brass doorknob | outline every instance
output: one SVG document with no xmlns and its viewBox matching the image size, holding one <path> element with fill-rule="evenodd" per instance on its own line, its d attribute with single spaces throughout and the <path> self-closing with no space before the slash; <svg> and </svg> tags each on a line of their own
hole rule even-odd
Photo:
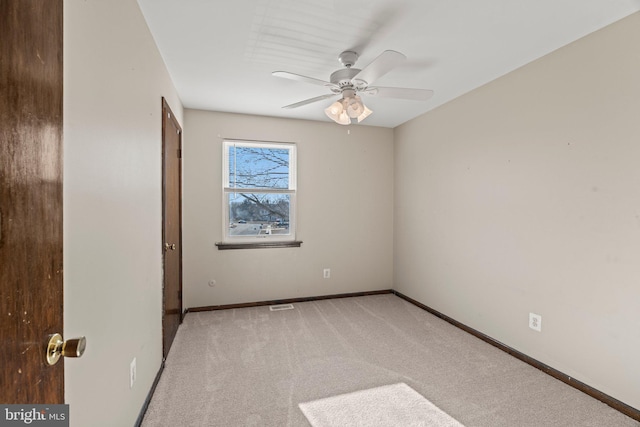
<svg viewBox="0 0 640 427">
<path fill-rule="evenodd" d="M 61 356 L 68 357 L 81 357 L 85 351 L 86 345 L 86 337 L 82 337 L 66 340 L 68 341 L 63 341 L 61 334 L 52 334 L 47 345 L 46 358 L 48 365 L 55 365 L 59 360 Z"/>
</svg>

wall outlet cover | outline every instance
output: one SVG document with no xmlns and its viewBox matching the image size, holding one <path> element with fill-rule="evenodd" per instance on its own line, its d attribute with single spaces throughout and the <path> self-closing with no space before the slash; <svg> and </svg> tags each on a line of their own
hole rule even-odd
<svg viewBox="0 0 640 427">
<path fill-rule="evenodd" d="M 541 315 L 540 315 L 533 313 L 529 313 L 529 327 L 534 330 L 540 332 L 541 332 L 541 327 L 542 319 Z"/>
</svg>

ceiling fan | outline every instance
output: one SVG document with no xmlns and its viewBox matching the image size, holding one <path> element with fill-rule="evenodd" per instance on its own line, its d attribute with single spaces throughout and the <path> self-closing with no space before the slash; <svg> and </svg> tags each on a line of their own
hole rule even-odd
<svg viewBox="0 0 640 427">
<path fill-rule="evenodd" d="M 350 124 L 352 119 L 356 119 L 359 123 L 373 112 L 365 106 L 358 94 L 365 94 L 371 96 L 423 101 L 429 99 L 433 94 L 433 90 L 406 88 L 371 86 L 373 82 L 406 60 L 406 56 L 396 51 L 386 50 L 363 69 L 352 68 L 359 56 L 355 51 L 344 51 L 339 55 L 338 60 L 345 68 L 333 72 L 330 77 L 330 82 L 284 71 L 276 71 L 271 74 L 274 76 L 324 86 L 329 89 L 331 93 L 312 98 L 282 107 L 287 109 L 295 108 L 326 99 L 342 95 L 341 99 L 335 102 L 325 109 L 325 114 L 337 123 L 344 125 Z"/>
</svg>

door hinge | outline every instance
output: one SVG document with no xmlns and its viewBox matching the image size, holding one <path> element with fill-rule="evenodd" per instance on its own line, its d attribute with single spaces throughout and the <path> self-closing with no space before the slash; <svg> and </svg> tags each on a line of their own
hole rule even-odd
<svg viewBox="0 0 640 427">
<path fill-rule="evenodd" d="M 182 149 L 177 149 L 177 157 L 181 159 L 182 157 Z"/>
</svg>

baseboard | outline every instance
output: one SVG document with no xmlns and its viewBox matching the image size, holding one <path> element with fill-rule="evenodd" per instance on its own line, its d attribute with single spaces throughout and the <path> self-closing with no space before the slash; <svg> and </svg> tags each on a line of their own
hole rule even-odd
<svg viewBox="0 0 640 427">
<path fill-rule="evenodd" d="M 394 293 L 390 288 L 385 290 L 349 293 L 339 294 L 296 298 L 262 301 L 246 303 L 197 307 L 189 308 L 185 311 L 188 313 L 193 312 L 212 311 L 239 308 L 243 308 L 274 305 L 285 304 L 331 299 L 355 297 L 377 295 Z"/>
<path fill-rule="evenodd" d="M 578 390 L 602 402 L 635 420 L 640 422 L 640 410 L 630 406 L 616 399 L 541 362 L 492 338 L 487 335 L 457 321 L 444 314 L 413 299 L 397 291 L 393 290 L 391 292 L 399 297 L 436 316 L 472 335 L 490 344 L 503 351 Z"/>
<path fill-rule="evenodd" d="M 154 380 L 154 381 L 142 407 L 138 417 L 133 427 L 140 427 L 141 425 L 149 405 L 158 383 L 160 379 L 165 366 L 165 362 L 163 360 Z"/>
</svg>

